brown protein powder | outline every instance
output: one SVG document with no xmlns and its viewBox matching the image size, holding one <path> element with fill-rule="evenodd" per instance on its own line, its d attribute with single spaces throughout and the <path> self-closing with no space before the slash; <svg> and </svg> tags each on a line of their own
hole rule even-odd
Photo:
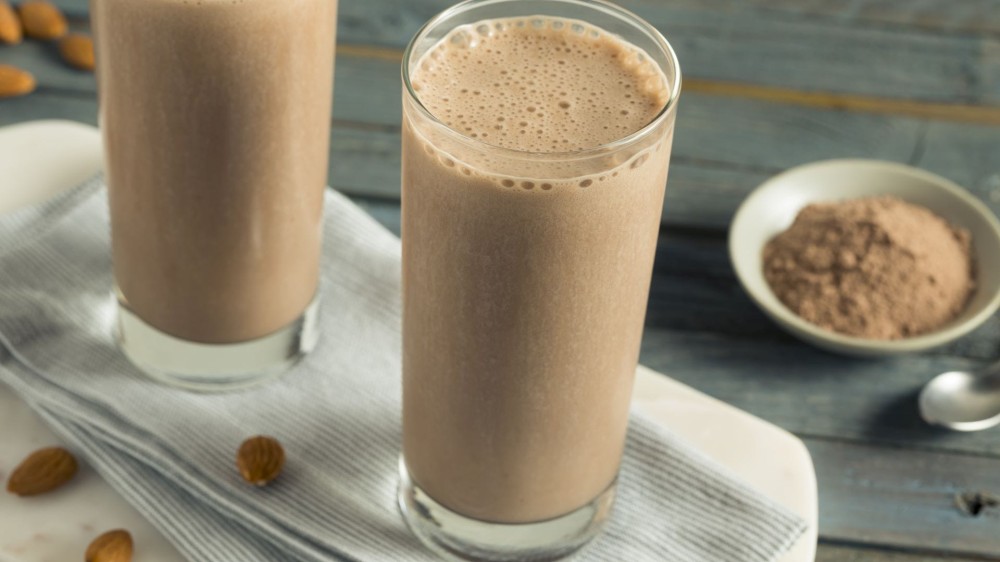
<svg viewBox="0 0 1000 562">
<path fill-rule="evenodd" d="M 911 337 L 935 330 L 955 318 L 964 308 L 975 286 L 970 233 L 966 230 L 955 227 L 926 208 L 891 197 L 871 197 L 839 202 L 812 204 L 801 210 L 791 227 L 771 240 L 763 251 L 764 275 L 776 296 L 800 317 L 825 329 L 856 337 L 887 340 Z"/>
</svg>

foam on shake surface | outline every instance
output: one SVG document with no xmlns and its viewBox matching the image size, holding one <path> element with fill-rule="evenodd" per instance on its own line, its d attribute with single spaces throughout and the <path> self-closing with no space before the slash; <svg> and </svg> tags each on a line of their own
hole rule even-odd
<svg viewBox="0 0 1000 562">
<path fill-rule="evenodd" d="M 424 56 L 413 73 L 412 84 L 422 104 L 438 119 L 461 134 L 504 148 L 545 153 L 578 151 L 603 145 L 640 130 L 658 115 L 670 97 L 668 83 L 656 63 L 638 47 L 584 22 L 543 17 L 530 17 L 484 21 L 455 29 Z"/>
</svg>

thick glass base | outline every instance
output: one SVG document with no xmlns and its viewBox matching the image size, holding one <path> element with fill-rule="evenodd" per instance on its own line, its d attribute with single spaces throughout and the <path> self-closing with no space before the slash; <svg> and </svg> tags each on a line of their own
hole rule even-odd
<svg viewBox="0 0 1000 562">
<path fill-rule="evenodd" d="M 207 344 L 187 341 L 164 333 L 146 323 L 130 310 L 120 291 L 116 291 L 118 299 L 118 320 L 117 337 L 120 348 L 130 361 L 149 376 L 168 385 L 204 392 L 227 391 L 260 384 L 283 373 L 314 348 L 318 338 L 317 320 L 320 299 L 317 295 L 300 317 L 286 327 L 264 337 L 249 341 L 231 344 Z"/>
<path fill-rule="evenodd" d="M 520 524 L 506 524 L 487 522 L 471 519 L 454 512 L 435 502 L 412 481 L 402 456 L 399 463 L 400 477 L 398 502 L 402 515 L 410 529 L 426 546 L 446 560 L 459 561 L 508 562 L 516 561 L 533 562 L 554 561 L 566 558 L 582 547 L 601 531 L 609 517 L 615 494 L 614 483 L 590 503 L 573 512 L 557 518 L 539 522 Z"/>
</svg>

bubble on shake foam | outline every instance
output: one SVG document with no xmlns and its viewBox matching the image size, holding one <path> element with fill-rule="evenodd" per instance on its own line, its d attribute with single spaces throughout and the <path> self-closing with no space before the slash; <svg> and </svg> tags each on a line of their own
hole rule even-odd
<svg viewBox="0 0 1000 562">
<path fill-rule="evenodd" d="M 497 21 L 496 25 L 490 25 L 486 23 L 483 23 L 476 25 L 475 30 L 477 34 L 481 37 L 485 38 L 489 38 L 494 36 L 495 32 L 499 32 L 503 30 L 503 25 L 498 22 Z"/>
<path fill-rule="evenodd" d="M 642 153 L 635 158 L 630 165 L 631 169 L 635 169 L 643 165 L 647 161 L 649 156 L 648 153 Z"/>
<path fill-rule="evenodd" d="M 532 150 L 562 151 L 600 144 L 613 140 L 612 132 L 603 127 L 595 129 L 589 125 L 595 118 L 618 124 L 612 130 L 627 133 L 642 127 L 640 122 L 647 110 L 634 104 L 627 119 L 611 116 L 621 105 L 612 110 L 605 104 L 597 105 L 598 93 L 578 86 L 581 76 L 574 74 L 578 67 L 569 68 L 554 62 L 549 54 L 552 49 L 580 54 L 601 55 L 593 68 L 587 68 L 588 75 L 608 72 L 628 78 L 629 71 L 616 59 L 618 51 L 625 50 L 615 39 L 591 44 L 590 38 L 571 39 L 582 30 L 586 32 L 590 27 L 571 22 L 554 25 L 552 18 L 532 18 L 540 21 L 527 23 L 552 28 L 551 32 L 523 35 L 525 20 L 506 20 L 506 27 L 500 22 L 494 22 L 486 28 L 477 27 L 484 24 L 473 24 L 462 31 L 478 35 L 483 41 L 483 52 L 497 53 L 496 47 L 501 44 L 508 54 L 516 52 L 518 44 L 525 48 L 513 57 L 519 61 L 534 50 L 544 54 L 521 66 L 497 68 L 509 62 L 510 58 L 473 56 L 469 61 L 470 49 L 449 48 L 447 41 L 441 45 L 440 83 L 454 85 L 443 87 L 444 92 L 461 84 L 494 84 L 481 97 L 488 98 L 489 104 L 479 106 L 475 116 L 463 123 L 460 130 L 489 138 L 489 133 L 483 130 L 493 131 L 502 146 Z M 496 128 L 496 114 L 490 115 L 490 107 L 506 112 L 516 111 L 519 105 L 525 112 L 529 106 L 537 110 L 523 115 L 528 118 L 520 128 Z M 538 75 L 545 76 L 548 83 L 566 89 L 566 84 L 573 84 L 572 95 L 561 92 L 555 96 L 554 88 L 540 89 L 536 82 Z M 601 90 L 601 101 L 611 101 L 620 89 Z M 453 113 L 441 103 L 429 108 L 437 115 Z M 470 93 L 467 89 L 453 107 L 462 106 Z M 571 120 L 572 126 L 560 120 L 557 115 L 584 118 Z M 574 138 L 574 146 L 565 146 L 567 137 Z M 554 121 L 549 113 L 557 113 Z M 552 108 L 548 113 L 540 108 Z M 582 40 L 587 44 L 573 43 Z"/>
<path fill-rule="evenodd" d="M 474 35 L 470 33 L 464 27 L 455 29 L 450 35 L 448 42 L 452 48 L 465 49 L 475 48 L 479 43 L 478 39 L 474 37 Z"/>
</svg>

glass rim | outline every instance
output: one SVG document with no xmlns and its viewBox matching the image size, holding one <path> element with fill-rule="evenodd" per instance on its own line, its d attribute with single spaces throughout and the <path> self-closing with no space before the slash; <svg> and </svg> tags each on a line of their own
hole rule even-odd
<svg viewBox="0 0 1000 562">
<path fill-rule="evenodd" d="M 674 112 L 680 95 L 682 75 L 676 53 L 662 33 L 638 15 L 607 0 L 542 0 L 556 4 L 581 5 L 601 11 L 624 20 L 649 36 L 660 48 L 672 64 L 673 76 L 667 76 L 671 90 L 667 102 L 657 115 L 645 125 L 632 133 L 597 146 L 577 151 L 541 152 L 503 147 L 468 136 L 444 123 L 428 110 L 413 87 L 410 77 L 410 62 L 415 46 L 435 27 L 457 14 L 477 6 L 522 1 L 518 0 L 464 0 L 439 13 L 423 24 L 404 49 L 401 67 L 402 80 L 406 94 L 423 117 L 467 145 L 483 148 L 513 158 L 527 159 L 576 160 L 604 154 L 630 145 L 648 135 Z M 661 69 L 666 77 L 666 69 Z"/>
</svg>

